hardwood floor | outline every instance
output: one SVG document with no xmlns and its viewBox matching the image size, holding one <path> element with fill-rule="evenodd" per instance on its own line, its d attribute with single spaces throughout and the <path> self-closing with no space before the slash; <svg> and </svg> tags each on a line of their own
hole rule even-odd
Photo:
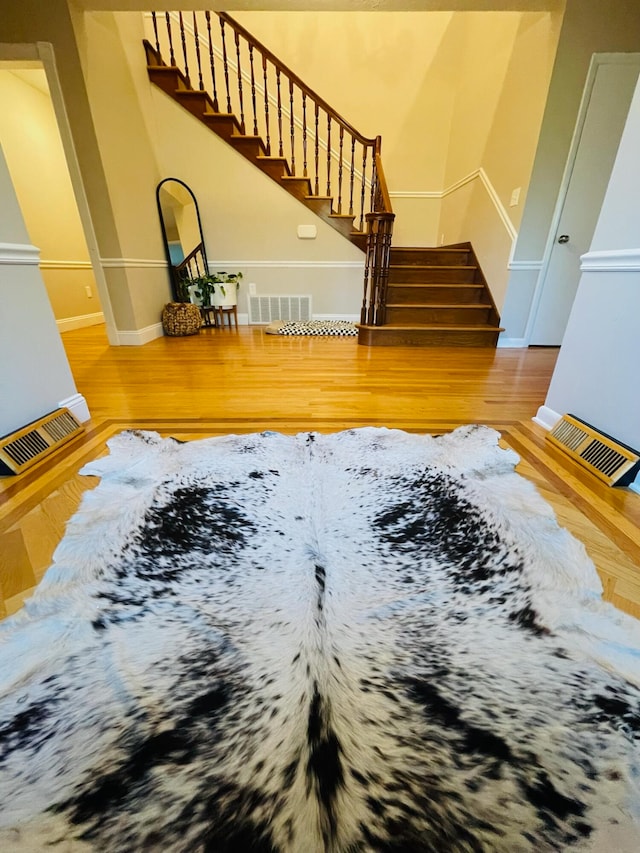
<svg viewBox="0 0 640 853">
<path fill-rule="evenodd" d="M 584 543 L 602 578 L 606 600 L 640 618 L 640 496 L 625 489 L 608 488 L 545 442 L 544 431 L 530 420 L 544 400 L 557 355 L 557 349 L 508 350 L 448 348 L 369 348 L 358 346 L 354 338 L 294 338 L 266 335 L 260 326 L 236 329 L 203 329 L 197 337 L 161 338 L 141 347 L 109 347 L 102 326 L 68 332 L 62 336 L 79 392 L 85 396 L 93 417 L 84 435 L 59 453 L 18 477 L 0 477 L 0 616 L 15 612 L 40 580 L 84 491 L 97 485 L 97 479 L 76 473 L 87 460 L 106 452 L 105 441 L 125 428 L 150 429 L 182 439 L 272 429 L 287 433 L 311 430 L 326 432 L 367 425 L 392 427 L 414 432 L 441 433 L 466 423 L 484 423 L 500 431 L 504 445 L 512 447 L 522 458 L 517 470 L 534 483 L 555 510 L 560 522 Z"/>
</svg>

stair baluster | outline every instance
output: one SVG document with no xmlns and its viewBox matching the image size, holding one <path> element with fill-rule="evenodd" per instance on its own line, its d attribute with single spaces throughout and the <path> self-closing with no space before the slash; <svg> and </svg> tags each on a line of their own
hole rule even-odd
<svg viewBox="0 0 640 853">
<path fill-rule="evenodd" d="M 240 116 L 240 122 L 241 132 L 244 136 L 246 130 L 244 108 L 242 75 L 241 65 L 240 44 L 239 34 L 236 30 L 234 34 L 236 49 L 237 66 L 236 66 L 238 85 L 238 92 Z"/>
<path fill-rule="evenodd" d="M 344 136 L 344 127 L 340 125 L 339 143 L 338 176 L 338 194 L 337 213 L 342 215 L 342 192 L 343 170 L 343 158 Z"/>
<path fill-rule="evenodd" d="M 353 203 L 354 197 L 354 186 L 355 170 L 354 166 L 355 162 L 355 150 L 356 142 L 355 137 L 352 137 L 351 150 L 350 175 L 350 186 L 349 209 L 349 216 L 354 216 L 354 210 Z"/>
<path fill-rule="evenodd" d="M 217 89 L 215 66 L 214 51 L 211 27 L 211 13 L 207 10 L 205 14 L 207 26 L 209 55 L 212 81 L 213 95 L 213 107 L 215 113 L 219 112 L 218 96 Z"/>
<path fill-rule="evenodd" d="M 232 110 L 229 79 L 229 68 L 226 43 L 225 23 L 224 19 L 220 17 L 220 23 L 223 59 L 223 63 L 227 100 L 227 113 L 231 114 Z"/>
<path fill-rule="evenodd" d="M 276 68 L 277 99 L 277 119 L 278 127 L 279 149 L 279 156 L 284 157 L 282 127 L 282 110 L 281 87 L 281 82 L 280 77 L 281 73 L 279 68 Z"/>
<path fill-rule="evenodd" d="M 317 100 L 315 103 L 315 132 L 314 137 L 315 177 L 315 188 L 314 192 L 316 196 L 319 196 L 319 106 Z"/>
<path fill-rule="evenodd" d="M 176 65 L 175 55 L 173 45 L 173 40 L 170 13 L 166 11 L 165 16 L 166 23 L 168 39 L 170 54 L 170 65 L 174 68 Z"/>
<path fill-rule="evenodd" d="M 290 131 L 291 153 L 291 157 L 290 166 L 292 175 L 296 175 L 295 154 L 295 125 L 294 102 L 294 89 L 293 82 L 290 78 L 289 83 L 289 93 L 290 115 Z"/>
<path fill-rule="evenodd" d="M 302 142 L 303 146 L 303 176 L 308 178 L 307 149 L 307 141 L 306 100 L 307 96 L 303 90 L 302 94 L 303 136 Z"/>
<path fill-rule="evenodd" d="M 202 72 L 200 45 L 200 40 L 198 34 L 197 21 L 195 12 L 193 12 L 193 24 L 195 40 L 196 56 L 198 69 L 199 85 L 199 90 L 204 92 L 204 84 Z"/>
<path fill-rule="evenodd" d="M 266 133 L 266 152 L 269 157 L 271 154 L 270 124 L 269 115 L 269 100 L 268 91 L 267 68 L 267 57 L 263 54 L 262 59 L 264 86 L 265 123 Z"/>
<path fill-rule="evenodd" d="M 191 88 L 191 84 L 188 64 L 186 40 L 185 34 L 183 17 L 182 12 L 179 12 L 179 26 L 183 55 L 185 77 L 188 87 Z"/>
<path fill-rule="evenodd" d="M 327 166 L 326 164 L 327 172 L 326 195 L 330 197 L 331 195 L 331 123 L 332 119 L 330 114 L 327 114 Z"/>
<path fill-rule="evenodd" d="M 249 57 L 250 63 L 251 85 L 251 95 L 253 115 L 253 135 L 258 136 L 257 112 L 256 109 L 256 91 L 254 65 L 253 45 L 249 44 Z"/>
<path fill-rule="evenodd" d="M 368 148 L 364 145 L 363 148 L 362 175 L 361 188 L 361 201 L 360 205 L 359 228 L 362 232 L 364 225 L 364 217 L 365 215 L 364 210 L 365 202 L 366 182 L 365 180 L 367 168 L 367 158 Z"/>
<path fill-rule="evenodd" d="M 155 12 L 152 12 L 152 19 L 155 41 L 155 45 L 157 53 L 160 54 L 160 46 L 158 29 L 157 22 L 157 16 Z"/>
</svg>

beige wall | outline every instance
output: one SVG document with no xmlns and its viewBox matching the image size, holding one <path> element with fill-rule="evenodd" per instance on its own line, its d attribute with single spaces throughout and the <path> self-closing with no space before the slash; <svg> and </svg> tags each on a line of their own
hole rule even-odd
<svg viewBox="0 0 640 853">
<path fill-rule="evenodd" d="M 76 394 L 75 386 L 38 267 L 24 261 L 29 239 L 3 153 L 0 147 L 0 290 L 0 359 L 4 367 L 0 376 L 0 435 L 6 435 L 55 409 L 64 401 Z"/>
<path fill-rule="evenodd" d="M 443 199 L 438 227 L 439 242 L 452 243 L 469 240 L 473 244 L 499 310 L 504 303 L 508 278 L 508 262 L 526 198 L 558 34 L 558 17 L 550 13 L 479 13 L 464 16 L 465 28 L 459 85 L 456 91 L 446 169 L 446 185 L 451 186 L 480 168 L 484 173 Z M 511 206 L 512 192 L 519 189 L 518 205 Z"/>
<path fill-rule="evenodd" d="M 92 13 L 74 18 L 74 25 L 82 47 L 81 56 L 96 134 L 118 235 L 120 253 L 105 264 L 111 287 L 112 303 L 119 318 L 118 326 L 122 330 L 143 329 L 159 323 L 161 307 L 171 298 L 155 201 L 155 189 L 161 177 L 154 146 L 148 131 L 148 118 L 143 114 L 144 104 L 140 102 L 139 89 L 147 90 L 149 86 L 144 59 L 142 18 L 139 14 L 119 16 L 108 13 Z"/>
<path fill-rule="evenodd" d="M 522 340 L 526 330 L 535 289 L 539 286 L 539 275 L 535 267 L 542 260 L 577 117 L 592 54 L 596 52 L 637 52 L 640 48 L 640 5 L 634 0 L 610 0 L 605 4 L 598 0 L 567 0 L 548 97 L 546 104 L 528 193 L 513 258 L 522 269 L 514 269 L 509 278 L 502 323 L 506 328 L 505 337 Z"/>
<path fill-rule="evenodd" d="M 155 87 L 150 93 L 150 112 L 156 124 L 154 143 L 163 177 L 177 177 L 191 188 L 198 201 L 207 255 L 211 267 L 243 272 L 244 279 L 239 292 L 239 311 L 245 312 L 249 282 L 255 283 L 258 294 L 312 293 L 314 312 L 328 314 L 358 314 L 362 297 L 363 253 L 313 214 L 233 149 L 213 134 L 193 116 L 176 108 L 175 102 Z M 317 229 L 316 239 L 298 239 L 297 230 L 299 224 L 314 224 Z M 188 156 L 185 156 L 185 140 L 188 140 Z"/>
<path fill-rule="evenodd" d="M 393 245 L 431 245 L 456 242 L 472 239 L 487 271 L 497 304 L 502 305 L 507 281 L 507 262 L 513 244 L 494 205 L 497 199 L 517 229 L 525 199 L 559 31 L 559 15 L 547 12 L 467 13 L 287 13 L 238 12 L 233 15 L 268 46 L 364 134 L 383 136 L 383 161 L 396 217 Z M 482 167 L 496 194 L 479 200 L 486 186 L 476 179 L 477 186 L 442 195 L 444 191 Z M 513 188 L 520 187 L 519 207 L 508 208 Z M 500 256 L 483 254 L 488 247 Z M 332 62 L 325 62 L 329 48 Z"/>
<path fill-rule="evenodd" d="M 12 71 L 0 70 L 0 100 L 4 108 L 0 111 L 0 139 L 32 244 L 40 249 L 41 271 L 56 319 L 64 322 L 62 327 L 87 325 L 103 320 L 95 281 L 55 116 L 48 91 L 45 74 L 42 68 Z M 91 298 L 86 294 L 89 287 Z"/>
</svg>

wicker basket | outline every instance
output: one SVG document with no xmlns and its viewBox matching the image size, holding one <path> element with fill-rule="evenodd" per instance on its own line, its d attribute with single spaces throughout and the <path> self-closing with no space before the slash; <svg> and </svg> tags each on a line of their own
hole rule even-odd
<svg viewBox="0 0 640 853">
<path fill-rule="evenodd" d="M 170 302 L 164 308 L 162 314 L 162 323 L 165 334 L 169 336 L 185 336 L 198 334 L 203 322 L 200 310 L 196 305 L 184 302 Z"/>
</svg>

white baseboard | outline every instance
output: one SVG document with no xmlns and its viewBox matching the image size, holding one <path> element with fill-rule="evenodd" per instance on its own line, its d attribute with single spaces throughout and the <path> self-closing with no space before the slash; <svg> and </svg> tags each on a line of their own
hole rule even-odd
<svg viewBox="0 0 640 853">
<path fill-rule="evenodd" d="M 312 313 L 312 320 L 325 320 L 332 321 L 343 320 L 356 323 L 360 322 L 360 314 L 324 314 Z"/>
<path fill-rule="evenodd" d="M 528 346 L 526 338 L 511 338 L 499 336 L 497 344 L 497 348 L 525 348 Z"/>
<path fill-rule="evenodd" d="M 106 322 L 102 312 L 95 313 L 60 319 L 56 320 L 56 323 L 60 332 L 64 332 L 99 324 Z"/>
<path fill-rule="evenodd" d="M 536 423 L 549 431 L 552 429 L 562 416 L 550 408 L 543 405 L 538 410 L 537 414 L 531 419 Z"/>
<path fill-rule="evenodd" d="M 162 323 L 157 323 L 138 330 L 118 330 L 117 332 L 119 345 L 126 346 L 138 346 L 143 345 L 155 339 L 163 336 L 163 330 Z"/>
<path fill-rule="evenodd" d="M 79 393 L 77 393 L 59 402 L 58 405 L 61 408 L 65 407 L 69 409 L 76 419 L 82 423 L 88 421 L 91 417 L 85 398 Z"/>
</svg>

